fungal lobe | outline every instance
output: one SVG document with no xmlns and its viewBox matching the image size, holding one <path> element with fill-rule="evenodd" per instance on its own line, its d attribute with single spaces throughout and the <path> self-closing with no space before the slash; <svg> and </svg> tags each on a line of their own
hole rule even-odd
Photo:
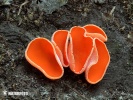
<svg viewBox="0 0 133 100">
<path fill-rule="evenodd" d="M 61 62 L 64 67 L 68 67 L 69 66 L 67 52 L 68 47 L 68 43 L 69 35 L 67 30 L 59 30 L 53 33 L 55 34 L 52 35 L 52 39 L 51 40 L 54 45 L 56 52 L 61 61 Z"/>
<path fill-rule="evenodd" d="M 89 65 L 88 63 L 88 66 L 85 71 L 85 75 L 86 79 L 89 83 L 94 84 L 98 83 L 103 77 L 104 76 L 110 61 L 110 56 L 106 46 L 104 42 L 99 39 L 95 39 L 94 42 L 95 40 L 95 45 L 96 49 L 95 50 L 93 53 L 94 55 L 95 53 L 98 57 L 91 56 L 93 60 L 94 63 L 93 63 Z"/>
<path fill-rule="evenodd" d="M 92 24 L 87 24 L 89 25 L 85 25 L 84 27 L 86 30 L 87 31 L 86 36 L 91 36 L 93 38 L 97 38 L 103 41 L 104 42 L 108 41 L 107 40 L 107 37 L 105 33 L 101 28 L 97 26 Z"/>
<path fill-rule="evenodd" d="M 45 76 L 51 79 L 58 79 L 63 76 L 64 71 L 62 67 L 61 63 L 55 51 L 53 44 L 48 40 L 44 38 L 37 38 L 33 40 L 29 43 L 29 44 L 25 52 L 25 56 L 28 62 L 36 68 L 40 70 Z"/>
<path fill-rule="evenodd" d="M 70 68 L 73 72 L 77 74 L 81 74 L 85 70 L 87 61 L 91 54 L 93 46 L 93 41 L 91 37 L 85 37 L 85 32 L 84 28 L 78 26 L 74 26 L 76 27 L 71 28 L 70 33 L 70 41 L 68 49 L 68 56 L 70 63 Z"/>
</svg>

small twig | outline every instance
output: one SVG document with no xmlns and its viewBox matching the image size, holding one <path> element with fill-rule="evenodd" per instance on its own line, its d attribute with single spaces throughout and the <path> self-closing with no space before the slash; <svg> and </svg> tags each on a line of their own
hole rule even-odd
<svg viewBox="0 0 133 100">
<path fill-rule="evenodd" d="M 10 15 L 10 11 L 7 7 L 6 12 L 6 19 L 9 20 Z"/>
<path fill-rule="evenodd" d="M 19 17 L 19 21 L 18 26 L 20 26 L 23 20 L 20 18 Z"/>
<path fill-rule="evenodd" d="M 25 2 L 21 4 L 18 12 L 18 14 L 19 16 L 22 9 L 22 7 L 28 3 L 30 1 L 26 0 L 25 1 Z"/>
<path fill-rule="evenodd" d="M 109 14 L 111 17 L 116 7 L 114 6 L 110 12 Z"/>
</svg>

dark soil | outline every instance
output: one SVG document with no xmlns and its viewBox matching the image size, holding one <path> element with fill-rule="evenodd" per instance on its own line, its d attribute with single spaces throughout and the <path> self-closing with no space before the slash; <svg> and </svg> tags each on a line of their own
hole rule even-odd
<svg viewBox="0 0 133 100">
<path fill-rule="evenodd" d="M 9 5 L 0 5 L 0 100 L 105 100 L 109 99 L 120 100 L 133 100 L 133 4 L 132 0 L 107 0 L 103 3 L 93 2 L 93 0 L 70 0 L 64 5 L 54 11 L 50 14 L 45 13 L 45 11 L 35 10 L 30 5 L 30 1 L 22 7 L 20 14 L 18 14 L 19 9 L 20 5 L 25 1 L 23 0 L 15 0 Z M 86 82 L 84 75 L 77 75 L 71 72 L 69 68 L 65 68 L 65 72 L 63 77 L 58 80 L 52 81 L 48 79 L 38 70 L 29 64 L 24 57 L 24 53 L 28 43 L 36 37 L 45 37 L 50 39 L 53 32 L 59 29 L 69 29 L 73 26 L 78 25 L 82 26 L 90 23 L 95 24 L 101 27 L 106 33 L 108 37 L 108 41 L 106 43 L 111 56 L 111 61 L 105 76 L 102 81 L 95 85 L 92 85 Z M 3 95 L 3 91 L 14 92 L 27 92 L 30 94 L 27 96 L 15 96 Z"/>
</svg>

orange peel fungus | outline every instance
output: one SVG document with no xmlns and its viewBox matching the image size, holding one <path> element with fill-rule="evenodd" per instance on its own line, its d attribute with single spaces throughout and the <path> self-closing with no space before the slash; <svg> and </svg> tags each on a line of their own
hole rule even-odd
<svg viewBox="0 0 133 100">
<path fill-rule="evenodd" d="M 52 36 L 51 41 L 53 44 L 55 48 L 57 54 L 60 59 L 62 64 L 64 67 L 68 67 L 69 66 L 67 53 L 68 43 L 69 35 L 67 30 L 57 30 L 59 31 L 55 31 Z"/>
<path fill-rule="evenodd" d="M 61 78 L 64 72 L 64 70 L 60 61 L 57 55 L 54 47 L 52 43 L 48 40 L 44 38 L 37 38 L 33 40 L 29 43 L 29 44 L 25 52 L 25 56 L 28 62 L 33 66 L 41 71 L 44 75 L 50 79 L 57 79 Z"/>
<path fill-rule="evenodd" d="M 84 72 L 85 69 L 87 65 L 89 59 L 93 50 L 92 47 L 93 49 L 93 39 L 90 37 L 86 37 L 85 34 L 86 32 L 84 28 L 77 26 L 73 27 L 72 27 L 70 31 L 70 41 L 68 51 L 68 57 L 70 61 L 70 68 L 73 72 L 77 74 L 82 74 L 80 73 Z"/>
<path fill-rule="evenodd" d="M 62 77 L 64 73 L 63 65 L 65 67 L 70 67 L 71 71 L 75 73 L 76 74 L 80 74 L 84 72 L 85 72 L 85 77 L 88 83 L 95 84 L 102 80 L 108 67 L 110 60 L 110 56 L 107 48 L 104 42 L 108 41 L 107 40 L 107 37 L 104 31 L 99 27 L 93 24 L 89 24 L 82 27 L 78 26 L 75 26 L 70 29 L 70 31 L 66 30 L 56 30 L 52 36 L 51 41 L 50 41 L 45 38 L 41 38 L 43 37 L 36 38 L 29 43 L 27 47 L 25 52 L 25 56 L 28 62 L 33 66 L 41 71 L 47 78 L 52 79 L 58 79 Z"/>
</svg>

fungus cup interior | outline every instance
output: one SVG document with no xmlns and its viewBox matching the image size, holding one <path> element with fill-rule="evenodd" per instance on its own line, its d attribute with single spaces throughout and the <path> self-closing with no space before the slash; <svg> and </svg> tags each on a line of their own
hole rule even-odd
<svg viewBox="0 0 133 100">
<path fill-rule="evenodd" d="M 61 60 L 62 64 L 64 67 L 68 67 L 69 66 L 67 54 L 68 44 L 68 39 L 69 35 L 68 37 L 68 31 L 66 30 L 59 30 L 53 33 L 55 34 L 52 35 L 52 39 L 51 40 L 55 47 L 57 55 L 58 55 Z"/>
<path fill-rule="evenodd" d="M 98 55 L 98 62 L 90 67 L 90 68 L 87 74 L 88 74 L 88 79 L 86 80 L 90 81 L 88 82 L 94 84 L 100 81 L 103 77 L 105 73 L 107 68 L 110 61 L 110 57 L 106 46 L 101 40 L 97 39 L 95 39 L 95 44 L 97 49 Z"/>
<path fill-rule="evenodd" d="M 49 78 L 52 79 L 57 78 L 61 76 L 63 72 L 61 66 L 61 65 L 56 57 L 55 51 L 53 46 L 52 45 L 49 41 L 50 40 L 48 40 L 44 38 L 37 38 L 30 42 L 26 51 L 26 58 L 33 66 L 37 68 L 45 75 Z"/>
<path fill-rule="evenodd" d="M 87 33 L 86 34 L 87 36 L 91 36 L 93 38 L 97 38 L 103 41 L 104 42 L 108 41 L 107 40 L 107 37 L 104 31 L 98 26 L 91 24 L 89 24 L 83 27 L 86 29 Z"/>
<path fill-rule="evenodd" d="M 77 74 L 81 74 L 84 70 L 85 68 L 84 64 L 85 65 L 87 59 L 90 55 L 92 50 L 93 45 L 92 38 L 88 37 L 86 37 L 84 36 L 85 32 L 84 28 L 80 27 L 76 26 L 78 27 L 73 27 L 70 32 L 70 42 L 72 43 L 68 44 L 72 46 L 69 46 L 69 54 L 71 53 L 71 55 L 69 55 L 69 60 L 70 59 L 71 59 L 70 64 L 70 67 L 72 70 L 73 71 Z M 73 63 L 72 65 L 71 63 L 72 61 Z M 75 59 L 72 59 L 73 58 Z"/>
</svg>

